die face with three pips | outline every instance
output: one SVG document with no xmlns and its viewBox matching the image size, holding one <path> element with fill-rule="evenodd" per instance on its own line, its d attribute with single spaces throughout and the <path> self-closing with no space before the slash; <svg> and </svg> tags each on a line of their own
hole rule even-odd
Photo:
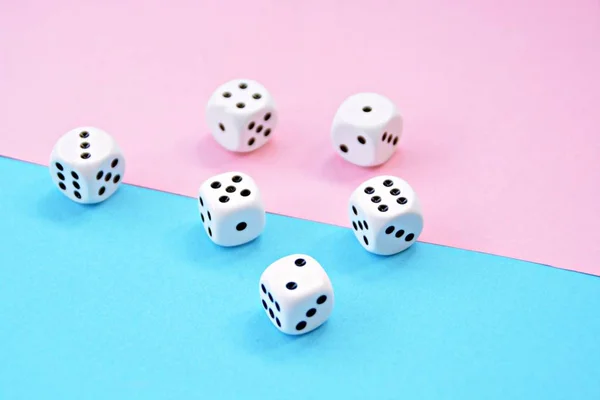
<svg viewBox="0 0 600 400">
<path fill-rule="evenodd" d="M 369 167 L 377 166 L 386 163 L 396 151 L 403 132 L 403 119 L 394 103 L 384 96 L 374 93 L 358 93 L 347 98 L 339 107 L 334 117 L 331 128 L 331 139 L 335 150 L 343 159 L 358 166 Z"/>
<path fill-rule="evenodd" d="M 118 189 L 122 181 L 125 170 L 125 159 L 119 146 L 113 137 L 103 130 L 93 127 L 79 127 L 68 132 L 59 138 L 52 150 L 49 165 L 49 169 L 52 180 L 62 193 L 70 199 L 80 204 L 92 204 L 104 201 L 111 197 Z"/>
<path fill-rule="evenodd" d="M 275 261 L 264 270 L 259 281 L 260 302 L 266 316 L 279 331 L 291 335 L 307 334 L 320 327 L 329 319 L 334 307 L 334 292 L 329 276 L 317 260 L 307 254 L 292 254 Z M 355 237 L 367 251 L 382 255 L 391 255 L 404 251 L 416 242 L 423 228 L 423 218 L 419 199 L 413 188 L 405 181 L 395 176 L 383 175 L 364 181 L 351 195 L 348 204 L 348 213 Z M 50 172 L 53 182 L 65 196 L 78 203 L 91 204 L 101 202 L 112 196 L 118 189 L 125 171 L 125 159 L 116 141 L 106 131 L 93 127 L 79 127 L 64 134 L 55 144 L 50 157 Z M 360 166 L 376 166 L 387 162 L 395 152 L 402 134 L 403 120 L 395 105 L 389 99 L 375 93 L 359 93 L 346 99 L 337 110 L 331 129 L 331 139 L 338 154 L 346 160 Z M 218 87 L 210 98 L 206 108 L 206 120 L 212 135 L 221 146 L 232 152 L 252 152 L 262 147 L 270 140 L 278 122 L 278 113 L 273 98 L 263 85 L 256 81 L 247 79 L 235 79 Z M 256 239 L 264 230 L 266 219 L 265 209 L 258 186 L 252 177 L 239 171 L 230 171 L 210 177 L 201 184 L 198 194 L 198 207 L 204 231 L 213 243 L 225 247 L 238 246 Z"/>
</svg>

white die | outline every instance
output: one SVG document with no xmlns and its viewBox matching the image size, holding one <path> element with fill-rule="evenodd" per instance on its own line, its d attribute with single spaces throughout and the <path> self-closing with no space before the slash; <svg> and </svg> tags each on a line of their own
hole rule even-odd
<svg viewBox="0 0 600 400">
<path fill-rule="evenodd" d="M 292 335 L 299 335 L 313 331 L 327 321 L 332 312 L 334 304 L 334 293 L 329 277 L 321 265 L 313 258 L 304 254 L 294 254 L 279 259 L 267 267 L 260 277 L 259 290 L 261 302 L 266 314 L 274 325 L 282 332 Z"/>
<path fill-rule="evenodd" d="M 266 218 L 264 205 L 258 188 L 254 180 L 246 174 L 233 171 L 214 176 L 204 181 L 199 190 L 198 201 L 200 216 L 206 232 L 210 239 L 216 244 L 227 247 L 240 245 L 252 241 L 261 234 L 264 229 Z"/>
<path fill-rule="evenodd" d="M 116 141 L 109 134 L 102 130 L 94 127 L 79 127 L 68 132 L 61 137 L 54 146 L 50 158 L 49 169 L 53 181 L 64 194 L 73 201 L 84 204 L 92 204 L 101 202 L 112 196 L 120 185 L 125 171 L 125 159 Z"/>
<path fill-rule="evenodd" d="M 397 108 L 392 101 L 381 95 L 374 93 L 359 93 L 349 97 L 339 107 L 332 123 L 331 136 L 335 150 L 347 161 L 360 166 L 376 166 L 387 162 L 395 152 L 403 130 L 403 120 Z"/>
<path fill-rule="evenodd" d="M 351 195 L 348 206 L 348 213 L 356 238 L 365 249 L 373 253 L 381 255 L 389 255 L 398 253 L 413 245 L 421 234 L 423 227 L 423 218 L 420 202 L 416 193 L 407 182 L 397 177 L 385 175 L 372 178 L 362 183 Z"/>
<path fill-rule="evenodd" d="M 278 116 L 273 98 L 263 85 L 256 81 L 247 79 L 237 79 L 228 82 L 217 88 L 210 98 L 206 108 L 206 118 L 208 126 L 215 140 L 226 149 L 235 152 L 250 152 L 256 150 L 266 144 L 272 137 L 278 121 Z"/>
</svg>

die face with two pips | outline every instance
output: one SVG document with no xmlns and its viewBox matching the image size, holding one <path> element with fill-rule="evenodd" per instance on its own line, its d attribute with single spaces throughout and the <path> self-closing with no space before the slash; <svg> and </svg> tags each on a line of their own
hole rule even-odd
<svg viewBox="0 0 600 400">
<path fill-rule="evenodd" d="M 373 253 L 381 255 L 392 255 L 405 250 L 416 242 L 423 229 L 423 216 L 419 199 L 415 191 L 406 181 L 394 176 L 385 175 L 372 178 L 364 182 L 351 194 L 348 205 L 348 214 L 355 235 L 360 244 L 367 250 Z"/>
<path fill-rule="evenodd" d="M 331 137 L 335 151 L 343 158 L 351 163 L 361 166 L 368 167 L 380 165 L 388 161 L 395 152 L 400 140 L 403 129 L 403 120 L 398 110 L 391 100 L 381 95 L 374 93 L 360 93 L 351 96 L 344 101 L 337 110 L 331 128 Z"/>
<path fill-rule="evenodd" d="M 61 137 L 54 146 L 50 157 L 49 168 L 52 180 L 62 193 L 70 199 L 78 203 L 87 204 L 92 204 L 104 201 L 113 195 L 120 185 L 125 171 L 125 160 L 123 154 L 116 141 L 106 131 L 93 127 L 79 127 L 68 132 Z"/>
<path fill-rule="evenodd" d="M 217 142 L 226 149 L 235 152 L 250 152 L 261 148 L 272 138 L 278 122 L 278 115 L 273 97 L 261 83 L 248 79 L 235 79 L 224 84 L 217 88 L 210 98 L 206 108 L 206 121 L 212 135 Z"/>
<path fill-rule="evenodd" d="M 267 316 L 275 327 L 282 332 L 291 335 L 298 335 L 307 333 L 316 329 L 327 321 L 332 312 L 334 304 L 334 293 L 329 277 L 323 268 L 314 258 L 304 254 L 294 254 L 282 258 L 269 265 L 260 277 L 259 292 L 261 304 Z"/>
<path fill-rule="evenodd" d="M 222 246 L 237 246 L 251 241 L 258 237 L 264 230 L 266 218 L 265 210 L 259 189 L 255 181 L 248 175 L 241 172 L 233 171 L 214 176 L 203 182 L 199 190 L 198 201 L 200 217 L 206 233 L 215 244 Z"/>
</svg>

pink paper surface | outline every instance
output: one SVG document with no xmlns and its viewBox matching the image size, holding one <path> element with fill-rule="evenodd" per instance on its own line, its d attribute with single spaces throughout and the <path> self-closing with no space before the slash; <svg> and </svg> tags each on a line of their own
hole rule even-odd
<svg viewBox="0 0 600 400">
<path fill-rule="evenodd" d="M 236 169 L 252 174 L 261 187 L 269 212 L 347 226 L 346 201 L 355 186 L 373 175 L 387 173 L 401 176 L 413 185 L 421 197 L 427 223 L 420 240 L 523 259 L 600 275 L 600 162 L 600 8 L 597 0 L 427 1 L 289 1 L 277 0 L 229 1 L 0 1 L 0 154 L 46 164 L 53 144 L 61 134 L 78 125 L 95 125 L 108 131 L 119 141 L 129 159 L 125 182 L 194 197 L 201 182 L 213 174 Z M 366 169 L 347 164 L 334 153 L 329 136 L 331 120 L 341 100 L 358 91 L 376 91 L 396 101 L 406 120 L 399 152 L 382 168 Z M 221 149 L 209 136 L 204 120 L 204 107 L 212 91 L 223 81 L 239 77 L 259 80 L 273 93 L 280 110 L 280 126 L 271 143 L 254 153 L 239 156 Z"/>
</svg>

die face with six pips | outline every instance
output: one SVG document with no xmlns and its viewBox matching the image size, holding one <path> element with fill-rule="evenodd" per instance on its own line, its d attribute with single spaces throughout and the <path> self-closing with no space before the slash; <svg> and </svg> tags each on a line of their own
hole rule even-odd
<svg viewBox="0 0 600 400">
<path fill-rule="evenodd" d="M 104 201 L 111 197 L 116 191 L 120 185 L 125 171 L 125 159 L 122 152 L 114 138 L 104 131 L 94 127 L 79 127 L 68 132 L 61 137 L 54 146 L 50 157 L 49 168 L 52 180 L 62 193 L 73 201 L 84 204 L 92 204 Z"/>
<path fill-rule="evenodd" d="M 415 191 L 406 181 L 394 176 L 385 175 L 372 178 L 362 183 L 351 195 L 348 204 L 348 215 L 354 234 L 361 245 L 370 252 L 381 255 L 392 255 L 405 250 L 413 245 L 421 234 L 423 227 L 423 217 L 419 199 Z"/>
<path fill-rule="evenodd" d="M 334 290 L 325 269 L 311 256 L 304 254 L 293 254 L 275 261 L 264 270 L 259 281 L 260 303 L 267 317 L 276 328 L 286 334 L 299 335 L 311 332 L 322 325 L 329 319 L 334 307 Z M 348 203 L 348 213 L 355 237 L 367 251 L 382 255 L 396 254 L 407 249 L 417 241 L 423 229 L 423 219 L 420 202 L 416 193 L 407 182 L 395 176 L 385 175 L 368 179 L 353 191 Z M 111 197 L 119 187 L 125 170 L 125 159 L 117 143 L 106 131 L 93 127 L 79 127 L 64 134 L 55 144 L 50 157 L 50 172 L 54 183 L 65 196 L 78 203 L 98 203 Z M 362 166 L 375 166 L 385 163 L 394 153 L 401 137 L 403 126 L 402 118 L 395 105 L 388 99 L 376 93 L 361 93 L 348 97 L 338 108 L 331 129 L 331 138 L 338 153 L 349 162 Z M 270 140 L 278 121 L 278 114 L 271 94 L 257 81 L 246 79 L 236 79 L 219 86 L 210 98 L 206 108 L 206 119 L 212 135 L 219 144 L 230 151 L 249 152 L 259 149 Z M 208 237 L 216 244 L 222 246 L 238 246 L 256 239 L 264 230 L 266 218 L 265 209 L 258 186 L 251 176 L 238 171 L 230 171 L 208 178 L 201 184 L 198 194 L 198 204 L 201 222 Z"/>
<path fill-rule="evenodd" d="M 334 293 L 329 277 L 321 265 L 312 257 L 305 254 L 294 254 L 279 259 L 267 267 L 261 276 L 259 284 L 259 292 L 261 304 L 267 316 L 275 327 L 286 334 L 295 335 L 305 334 L 316 329 L 327 321 L 332 312 L 334 304 Z"/>
</svg>

